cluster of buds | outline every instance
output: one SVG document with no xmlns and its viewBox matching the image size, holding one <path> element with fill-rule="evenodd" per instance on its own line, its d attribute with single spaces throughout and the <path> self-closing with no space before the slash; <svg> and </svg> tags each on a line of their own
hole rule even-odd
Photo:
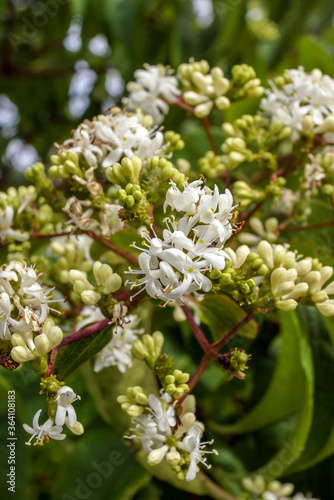
<svg viewBox="0 0 334 500">
<path fill-rule="evenodd" d="M 64 284 L 69 283 L 69 273 L 71 269 L 75 269 L 85 274 L 89 272 L 92 268 L 92 262 L 90 256 L 86 254 L 90 247 L 92 242 L 91 238 L 85 235 L 81 235 L 76 237 L 74 236 L 55 238 L 50 244 L 51 253 L 58 257 L 57 258 L 50 271 L 57 281 Z"/>
<path fill-rule="evenodd" d="M 62 151 L 59 155 L 53 154 L 50 158 L 52 165 L 49 169 L 48 174 L 53 178 L 59 178 L 68 179 L 73 178 L 73 176 L 84 178 L 84 174 L 82 170 L 79 165 L 79 157 L 77 153 L 71 150 L 69 151 Z"/>
<path fill-rule="evenodd" d="M 256 77 L 256 73 L 253 67 L 246 64 L 242 64 L 233 66 L 231 71 L 232 75 L 231 88 L 229 94 L 232 101 L 239 100 L 245 98 L 257 98 L 263 96 L 264 89 L 261 85 L 261 80 Z"/>
<path fill-rule="evenodd" d="M 263 500 L 261 499 L 270 500 L 316 500 L 308 495 L 304 496 L 302 493 L 298 493 L 293 496 L 292 495 L 295 488 L 292 483 L 286 483 L 284 484 L 276 480 L 266 481 L 264 477 L 260 475 L 258 475 L 252 478 L 246 478 L 242 479 L 242 487 L 248 492 L 242 496 L 240 500 Z"/>
<path fill-rule="evenodd" d="M 270 270 L 269 283 L 263 283 L 263 292 L 259 294 L 264 298 L 266 293 L 267 301 L 273 300 L 276 307 L 284 311 L 292 310 L 296 308 L 299 300 L 302 304 L 311 305 L 315 305 L 320 312 L 325 316 L 330 316 L 334 315 L 334 300 L 329 297 L 334 294 L 334 282 L 327 284 L 333 273 L 333 268 L 330 266 L 323 266 L 318 259 L 306 258 L 296 255 L 296 253 L 281 245 L 271 245 L 266 241 L 261 241 L 257 248 L 258 253 Z M 268 285 L 270 288 L 270 293 L 266 292 Z"/>
<path fill-rule="evenodd" d="M 147 161 L 141 175 L 141 184 L 145 190 L 147 198 L 150 203 L 156 203 L 165 197 L 166 189 L 166 182 L 170 179 L 174 182 L 179 189 L 181 189 L 188 178 L 181 172 L 169 161 L 165 158 L 157 156 L 154 156 L 151 160 Z"/>
<path fill-rule="evenodd" d="M 260 257 L 256 252 L 251 252 L 248 246 L 242 244 L 235 252 L 230 248 L 225 249 L 227 254 L 231 260 L 227 261 L 224 271 L 213 270 L 209 274 L 210 279 L 214 280 L 213 290 L 217 292 L 222 292 L 230 294 L 238 303 L 247 304 L 252 304 L 257 300 L 256 285 L 255 278 L 266 276 L 269 272 L 268 268 Z"/>
<path fill-rule="evenodd" d="M 245 375 L 244 371 L 248 368 L 247 363 L 251 356 L 247 354 L 245 350 L 238 348 L 231 348 L 228 352 L 223 354 L 219 354 L 217 359 L 223 371 L 230 374 L 228 380 L 231 380 L 235 377 L 239 379 L 244 379 L 246 375 Z"/>
<path fill-rule="evenodd" d="M 45 173 L 45 167 L 43 163 L 37 162 L 32 166 L 27 168 L 24 173 L 27 180 L 31 182 L 41 194 L 45 195 L 49 195 L 53 190 L 53 185 L 52 180 L 47 177 Z"/>
<path fill-rule="evenodd" d="M 278 169 L 275 151 L 279 143 L 289 138 L 292 132 L 291 128 L 283 125 L 282 121 L 276 120 L 270 123 L 269 119 L 260 115 L 243 115 L 232 123 L 224 122 L 222 126 L 223 132 L 227 139 L 222 146 L 222 150 L 227 154 L 223 156 L 223 161 L 229 169 L 234 169 L 246 161 L 249 163 L 255 163 L 257 167 L 272 170 Z"/>
<path fill-rule="evenodd" d="M 277 218 L 273 217 L 267 219 L 264 223 L 257 217 L 254 216 L 249 219 L 249 225 L 253 232 L 251 233 L 243 231 L 239 236 L 239 242 L 249 245 L 254 245 L 258 244 L 261 240 L 265 240 L 270 243 L 274 243 L 277 241 L 279 234 L 278 227 L 279 229 L 279 224 Z"/>
<path fill-rule="evenodd" d="M 142 169 L 142 162 L 138 156 L 132 156 L 131 159 L 127 158 L 123 158 L 121 163 L 114 163 L 113 166 L 106 169 L 106 176 L 109 181 L 115 185 L 120 185 L 121 187 L 115 194 L 119 201 L 120 205 L 124 207 L 121 211 L 122 216 L 132 224 L 137 225 L 143 224 L 148 217 L 150 206 L 146 198 L 146 194 L 139 185 L 139 175 Z"/>
<path fill-rule="evenodd" d="M 200 158 L 199 162 L 198 162 L 201 173 L 207 178 L 212 179 L 216 177 L 220 174 L 224 172 L 227 168 L 226 164 L 222 161 L 222 157 L 220 155 L 216 155 L 213 151 L 208 151 L 204 157 Z"/>
<path fill-rule="evenodd" d="M 245 209 L 252 203 L 258 203 L 265 199 L 265 193 L 264 191 L 252 188 L 248 183 L 242 180 L 239 180 L 233 183 L 233 191 L 236 202 L 239 202 L 241 209 Z"/>
<path fill-rule="evenodd" d="M 183 149 L 185 145 L 184 141 L 182 139 L 180 134 L 173 131 L 166 131 L 164 134 L 164 142 L 165 146 L 164 153 L 167 154 L 171 153 L 175 151 L 178 151 Z"/>
<path fill-rule="evenodd" d="M 13 334 L 10 339 L 12 345 L 11 356 L 17 363 L 23 363 L 45 355 L 47 353 L 60 344 L 63 338 L 63 333 L 60 327 L 55 325 L 53 319 L 47 318 L 40 332 L 39 333 L 27 332 L 21 334 L 17 333 Z"/>
<path fill-rule="evenodd" d="M 73 291 L 78 295 L 84 303 L 91 306 L 97 304 L 103 296 L 108 296 L 118 290 L 122 284 L 122 279 L 118 274 L 113 272 L 112 268 L 107 264 L 103 264 L 98 261 L 96 261 L 93 266 L 93 273 L 96 283 L 95 287 L 90 283 L 84 273 L 75 269 L 70 270 L 69 275 L 69 279 L 73 286 Z"/>
<path fill-rule="evenodd" d="M 211 69 L 207 61 L 203 60 L 199 62 L 193 62 L 181 64 L 178 69 L 178 75 L 181 81 L 183 88 L 183 100 L 188 104 L 194 106 L 194 113 L 198 118 L 203 118 L 209 115 L 215 105 L 220 111 L 230 107 L 230 101 L 226 95 L 230 87 L 230 83 L 228 79 L 224 77 L 224 74 L 221 68 L 215 67 Z"/>
<path fill-rule="evenodd" d="M 180 407 L 173 406 L 171 396 L 165 392 L 161 392 L 160 398 L 152 394 L 146 396 L 141 387 L 130 387 L 127 392 L 127 396 L 118 396 L 118 401 L 125 412 L 134 415 L 133 421 L 137 426 L 133 429 L 129 429 L 135 432 L 128 438 L 140 440 L 147 455 L 147 463 L 153 467 L 165 460 L 176 474 L 177 479 L 191 481 L 196 477 L 199 462 L 208 467 L 204 455 L 208 453 L 218 454 L 216 450 L 204 451 L 205 446 L 213 442 L 200 442 L 204 431 L 204 425 L 195 418 L 195 400 L 193 396 L 187 396 Z"/>
</svg>

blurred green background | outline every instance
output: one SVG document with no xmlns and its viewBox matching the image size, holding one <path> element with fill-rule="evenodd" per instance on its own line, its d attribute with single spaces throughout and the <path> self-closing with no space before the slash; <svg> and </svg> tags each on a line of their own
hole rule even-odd
<svg viewBox="0 0 334 500">
<path fill-rule="evenodd" d="M 334 76 L 334 5 L 326 0 L 283 1 L 205 0 L 50 0 L 44 1 L 22 0 L 0 0 L 0 44 L 0 121 L 1 189 L 24 183 L 23 170 L 39 159 L 46 162 L 55 141 L 61 143 L 85 116 L 89 118 L 120 102 L 126 83 L 144 62 L 169 64 L 174 68 L 191 57 L 208 60 L 210 65 L 220 65 L 229 76 L 233 64 L 247 63 L 254 66 L 259 77 L 265 80 L 285 69 L 302 65 L 309 71 L 315 67 Z M 117 416 L 110 420 L 110 411 L 103 406 L 106 394 L 99 399 L 91 375 L 91 367 L 87 366 L 71 376 L 68 381 L 83 398 L 76 408 L 87 431 L 82 438 L 69 437 L 62 443 L 50 442 L 48 446 L 29 448 L 23 444 L 26 436 L 22 428 L 23 421 L 30 424 L 35 411 L 45 406 L 43 397 L 38 396 L 38 378 L 27 367 L 10 374 L 0 367 L 1 421 L 0 431 L 2 447 L 0 468 L 4 498 L 17 498 L 31 500 L 63 500 L 93 498 L 97 500 L 140 500 L 195 499 L 197 495 L 180 491 L 158 479 L 151 483 L 149 474 L 133 460 L 133 455 L 117 432 Z M 260 361 L 244 388 L 236 380 L 220 393 L 221 373 L 210 369 L 199 386 L 207 416 L 215 410 L 204 396 L 216 390 L 215 403 L 227 392 L 235 407 L 252 393 L 254 387 L 262 394 L 273 370 L 277 353 L 271 344 L 278 327 L 274 320 L 265 322 L 253 352 Z M 6 416 L 7 392 L 12 384 L 17 393 L 17 489 L 15 494 L 8 493 L 4 487 L 8 466 L 4 444 L 7 434 Z M 237 444 L 242 460 L 251 468 L 259 467 L 275 448 L 275 437 L 286 434 L 290 424 L 284 421 L 278 434 L 269 430 L 244 436 Z M 312 491 L 324 500 L 334 498 L 334 459 L 330 458 L 315 467 L 292 478 L 304 492 Z M 201 354 L 185 329 L 179 333 L 169 325 L 167 317 L 164 324 L 178 340 L 166 344 L 181 368 L 194 372 L 188 352 L 197 363 Z M 184 134 L 194 159 L 205 152 L 206 145 L 198 141 L 198 131 L 184 124 L 179 128 L 179 111 L 173 109 L 168 117 L 166 126 Z M 242 474 L 245 468 L 227 448 L 219 457 L 220 469 Z M 109 460 L 111 451 L 119 451 L 121 460 L 101 483 L 94 473 L 99 464 Z M 116 367 L 107 370 L 108 385 L 114 376 L 116 386 L 119 377 Z M 221 411 L 221 416 L 229 418 L 229 405 Z M 216 480 L 227 485 L 228 480 L 217 473 Z M 237 105 L 229 113 L 246 112 Z M 163 319 L 161 315 L 152 319 L 160 326 Z"/>
</svg>

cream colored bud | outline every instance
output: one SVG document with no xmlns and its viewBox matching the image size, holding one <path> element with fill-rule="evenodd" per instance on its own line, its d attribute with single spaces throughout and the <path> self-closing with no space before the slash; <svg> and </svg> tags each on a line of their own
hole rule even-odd
<svg viewBox="0 0 334 500">
<path fill-rule="evenodd" d="M 168 445 L 167 445 L 162 446 L 162 447 L 152 451 L 148 454 L 147 459 L 147 463 L 151 466 L 158 465 L 163 459 L 169 448 Z"/>
<path fill-rule="evenodd" d="M 41 356 L 46 353 L 50 350 L 50 345 L 49 340 L 46 334 L 40 333 L 42 334 L 37 335 L 34 340 L 36 353 L 40 356 Z"/>
<path fill-rule="evenodd" d="M 200 104 L 195 107 L 194 114 L 199 118 L 203 118 L 209 115 L 213 107 L 213 102 L 210 100 L 209 99 L 206 103 Z"/>
<path fill-rule="evenodd" d="M 238 164 L 243 162 L 246 160 L 246 156 L 241 153 L 236 151 L 232 151 L 229 156 L 232 162 L 236 164 Z"/>
<path fill-rule="evenodd" d="M 278 309 L 285 311 L 290 311 L 296 309 L 296 308 L 298 304 L 295 300 L 291 299 L 289 299 L 285 301 L 279 301 L 275 304 Z"/>
<path fill-rule="evenodd" d="M 304 276 L 312 270 L 312 260 L 310 259 L 303 259 L 296 263 L 295 267 L 299 276 Z"/>
<path fill-rule="evenodd" d="M 196 416 L 193 412 L 189 412 L 184 414 L 181 418 L 182 424 L 182 426 L 179 426 L 177 430 L 175 432 L 175 437 L 178 439 L 190 429 L 194 424 L 196 420 Z"/>
<path fill-rule="evenodd" d="M 181 459 L 181 456 L 179 452 L 174 447 L 167 453 L 166 458 L 166 460 L 169 465 L 174 466 L 178 465 Z"/>
<path fill-rule="evenodd" d="M 270 269 L 274 268 L 274 263 L 272 246 L 266 241 L 264 240 L 259 243 L 257 248 L 257 252 L 264 263 Z"/>
<path fill-rule="evenodd" d="M 223 131 L 226 136 L 229 136 L 233 137 L 235 134 L 235 130 L 232 124 L 227 122 L 225 123 L 223 123 L 222 128 Z"/>
<path fill-rule="evenodd" d="M 289 496 L 293 493 L 294 489 L 294 485 L 291 483 L 286 483 L 282 485 L 280 482 L 279 495 L 282 496 Z"/>
<path fill-rule="evenodd" d="M 302 129 L 305 134 L 308 134 L 312 132 L 314 127 L 314 123 L 312 117 L 309 115 L 307 115 L 302 118 L 301 125 Z"/>
<path fill-rule="evenodd" d="M 324 291 L 319 291 L 312 295 L 312 299 L 314 303 L 322 303 L 328 300 L 328 296 L 326 292 Z"/>
<path fill-rule="evenodd" d="M 293 291 L 295 286 L 294 281 L 284 281 L 286 282 L 282 283 L 278 286 L 277 287 L 275 292 L 272 290 L 275 296 L 277 297 L 281 297 L 284 295 L 288 294 Z"/>
<path fill-rule="evenodd" d="M 81 298 L 83 302 L 87 305 L 96 305 L 99 300 L 101 299 L 101 295 L 92 290 L 86 290 L 81 293 Z"/>
<path fill-rule="evenodd" d="M 59 345 L 61 342 L 63 338 L 63 333 L 60 327 L 56 326 L 54 326 L 50 328 L 47 334 L 49 341 L 50 345 L 49 348 L 50 350 Z"/>
<path fill-rule="evenodd" d="M 227 97 L 223 96 L 221 96 L 215 99 L 215 104 L 219 110 L 224 110 L 230 107 L 230 101 Z"/>
<path fill-rule="evenodd" d="M 89 286 L 85 283 L 81 281 L 76 281 L 74 285 L 73 284 L 73 289 L 76 294 L 81 295 L 84 291 L 93 289 L 92 285 Z"/>
<path fill-rule="evenodd" d="M 130 416 L 134 418 L 138 417 L 143 413 L 144 409 L 144 407 L 136 405 L 132 405 L 127 409 L 126 413 Z"/>
<path fill-rule="evenodd" d="M 27 347 L 19 346 L 15 346 L 11 351 L 11 356 L 13 360 L 19 363 L 23 363 L 32 360 L 36 356 L 29 351 Z"/>
<path fill-rule="evenodd" d="M 105 294 L 117 292 L 116 291 L 122 286 L 122 280 L 120 276 L 117 274 L 115 273 L 108 277 L 108 278 L 105 284 L 104 290 L 103 290 Z"/>
<path fill-rule="evenodd" d="M 26 344 L 23 337 L 19 334 L 12 334 L 11 339 L 11 343 L 13 347 L 17 346 L 26 347 Z"/>
<path fill-rule="evenodd" d="M 146 395 L 142 392 L 137 392 L 135 396 L 135 400 L 138 404 L 143 405 L 147 405 L 148 403 L 148 399 Z"/>
<path fill-rule="evenodd" d="M 321 283 L 322 285 L 325 283 L 332 277 L 333 273 L 333 268 L 330 266 L 324 266 L 319 270 L 321 277 Z"/>
<path fill-rule="evenodd" d="M 287 272 L 285 268 L 280 267 L 280 268 L 275 269 L 271 274 L 270 280 L 271 282 L 271 289 L 273 294 L 277 294 L 276 293 L 280 285 L 286 281 L 287 281 Z"/>
<path fill-rule="evenodd" d="M 190 105 L 195 106 L 202 103 L 207 102 L 208 100 L 207 96 L 197 93 L 193 91 L 188 91 L 183 94 L 183 100 Z"/>
<path fill-rule="evenodd" d="M 66 416 L 65 421 L 65 423 L 69 430 L 75 435 L 82 435 L 84 432 L 84 428 L 82 424 L 78 421 L 77 420 L 73 427 L 70 427 L 68 424 L 68 419 Z"/>
<path fill-rule="evenodd" d="M 249 220 L 249 223 L 254 232 L 258 234 L 259 236 L 264 237 L 265 237 L 266 233 L 263 226 L 262 222 L 259 218 L 255 217 L 251 217 Z"/>
<path fill-rule="evenodd" d="M 150 351 L 154 351 L 155 347 L 155 343 L 153 338 L 151 335 L 145 334 L 141 336 L 141 340 L 144 345 L 145 345 L 149 352 Z"/>
<path fill-rule="evenodd" d="M 319 271 L 310 271 L 304 278 L 307 283 L 308 283 L 309 287 L 309 291 L 312 295 L 313 294 L 321 288 L 321 275 Z"/>
<path fill-rule="evenodd" d="M 322 303 L 317 303 L 316 306 L 321 313 L 322 314 L 327 317 L 332 316 L 334 316 L 334 300 L 332 299 Z"/>
<path fill-rule="evenodd" d="M 289 299 L 295 299 L 301 297 L 303 297 L 308 291 L 308 284 L 306 283 L 300 283 L 295 286 L 294 287 L 292 291 L 283 297 L 284 300 Z"/>
<path fill-rule="evenodd" d="M 73 284 L 77 281 L 87 282 L 89 284 L 85 276 L 82 272 L 75 269 L 73 269 L 69 271 L 69 278 L 71 283 Z"/>
<path fill-rule="evenodd" d="M 207 88 L 210 83 L 209 79 L 200 72 L 199 71 L 195 71 L 192 75 L 192 81 L 201 91 L 205 93 L 207 92 Z"/>
<path fill-rule="evenodd" d="M 160 353 L 164 343 L 164 335 L 159 331 L 155 331 L 152 336 L 154 341 L 155 347 L 155 351 L 158 353 Z"/>
<path fill-rule="evenodd" d="M 133 344 L 132 349 L 132 354 L 135 358 L 143 360 L 147 358 L 149 356 L 149 352 L 141 341 L 142 340 L 136 339 Z"/>
<path fill-rule="evenodd" d="M 328 116 L 324 121 L 322 124 L 315 128 L 314 132 L 318 134 L 321 133 L 330 132 L 334 132 L 334 116 Z"/>
</svg>

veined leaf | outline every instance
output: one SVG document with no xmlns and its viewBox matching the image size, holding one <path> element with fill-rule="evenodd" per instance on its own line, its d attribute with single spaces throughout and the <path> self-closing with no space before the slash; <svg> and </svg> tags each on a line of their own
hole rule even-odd
<svg viewBox="0 0 334 500">
<path fill-rule="evenodd" d="M 300 367 L 300 336 L 296 335 L 297 327 L 295 324 L 297 320 L 286 313 L 281 313 L 282 322 L 281 339 L 281 353 L 272 379 L 268 389 L 261 401 L 244 417 L 236 423 L 228 425 L 222 425 L 211 423 L 210 426 L 219 432 L 233 434 L 240 434 L 260 429 L 292 414 L 297 412 L 301 407 L 303 398 L 304 376 Z"/>
<path fill-rule="evenodd" d="M 334 452 L 334 403 L 333 398 L 334 372 L 334 352 L 333 343 L 328 334 L 325 320 L 315 308 L 307 307 L 301 308 L 301 315 L 310 334 L 313 352 L 315 368 L 314 412 L 312 425 L 309 437 L 304 451 L 300 458 L 286 473 L 292 473 L 309 468 L 327 457 Z"/>
<path fill-rule="evenodd" d="M 209 326 L 214 340 L 219 340 L 228 333 L 239 323 L 245 318 L 247 314 L 239 305 L 226 295 L 209 295 L 204 298 L 204 300 L 198 303 L 198 308 L 201 321 L 205 324 Z M 257 334 L 258 328 L 256 321 L 252 319 L 239 330 L 238 335 L 249 338 L 255 338 Z"/>
<path fill-rule="evenodd" d="M 82 339 L 67 346 L 59 351 L 54 367 L 54 372 L 60 380 L 64 380 L 67 377 L 82 364 L 95 355 L 104 347 L 108 344 L 112 337 L 112 331 L 113 327 L 108 327 L 101 331 Z"/>
</svg>

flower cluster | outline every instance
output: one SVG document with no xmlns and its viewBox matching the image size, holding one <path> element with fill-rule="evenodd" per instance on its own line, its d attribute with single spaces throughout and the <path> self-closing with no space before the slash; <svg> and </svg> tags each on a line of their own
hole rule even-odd
<svg viewBox="0 0 334 500">
<path fill-rule="evenodd" d="M 169 107 L 166 101 L 175 102 L 181 93 L 178 87 L 178 82 L 176 77 L 172 76 L 172 71 L 162 65 L 153 66 L 145 64 L 143 69 L 136 70 L 134 74 L 136 81 L 128 83 L 127 88 L 129 95 L 124 101 L 128 106 L 134 110 L 138 108 L 142 110 L 145 114 L 152 116 L 155 124 L 160 124 L 163 120 L 165 115 L 168 113 Z"/>
<path fill-rule="evenodd" d="M 256 476 L 253 478 L 244 478 L 242 481 L 242 487 L 249 493 L 243 496 L 242 495 L 242 500 L 313 500 L 317 500 L 309 496 L 305 496 L 301 493 L 299 493 L 292 495 L 295 488 L 292 483 L 287 483 L 283 484 L 278 481 L 272 481 L 266 482 L 262 476 Z"/>
<path fill-rule="evenodd" d="M 112 332 L 113 336 L 111 340 L 100 352 L 95 359 L 94 367 L 94 371 L 98 372 L 107 367 L 116 366 L 121 373 L 125 373 L 127 369 L 132 367 L 132 351 L 133 343 L 138 339 L 138 335 L 142 334 L 145 330 L 141 329 L 135 329 L 139 322 L 139 318 L 135 315 L 124 316 L 122 325 L 117 325 L 114 327 Z"/>
<path fill-rule="evenodd" d="M 2 266 L 0 273 L 0 334 L 2 338 L 12 340 L 14 358 L 19 362 L 23 362 L 45 353 L 60 343 L 62 339 L 62 333 L 59 327 L 55 327 L 51 319 L 47 320 L 50 311 L 57 312 L 48 305 L 53 302 L 61 302 L 52 295 L 53 289 L 46 289 L 40 284 L 42 273 L 37 275 L 34 266 L 29 267 L 13 260 L 8 266 Z M 39 333 L 43 326 L 44 330 Z"/>
<path fill-rule="evenodd" d="M 33 426 L 31 427 L 26 424 L 23 424 L 25 431 L 32 435 L 26 444 L 30 445 L 33 438 L 36 438 L 34 445 L 43 445 L 44 438 L 47 443 L 50 438 L 57 440 L 61 440 L 65 439 L 66 435 L 62 433 L 64 424 L 75 434 L 79 435 L 84 432 L 82 424 L 77 420 L 77 416 L 72 404 L 74 401 L 82 399 L 74 393 L 73 389 L 67 386 L 63 386 L 58 390 L 55 398 L 57 406 L 55 416 L 54 418 L 48 418 L 44 424 L 40 425 L 39 420 L 42 409 L 38 410 L 33 419 Z"/>
<path fill-rule="evenodd" d="M 273 119 L 279 119 L 285 126 L 289 126 L 293 130 L 292 139 L 298 138 L 301 132 L 306 133 L 312 131 L 315 133 L 322 133 L 334 130 L 334 121 L 333 117 L 334 109 L 334 80 L 327 75 L 323 75 L 319 69 L 315 69 L 310 73 L 306 73 L 303 67 L 296 69 L 287 70 L 285 74 L 281 77 L 277 78 L 275 82 L 270 82 L 271 90 L 267 92 L 267 97 L 263 98 L 261 102 L 261 108 Z"/>
<path fill-rule="evenodd" d="M 165 458 L 167 462 L 176 473 L 178 479 L 190 481 L 195 479 L 199 462 L 209 468 L 206 462 L 205 454 L 212 453 L 217 454 L 216 450 L 209 451 L 205 450 L 206 445 L 213 442 L 201 442 L 205 426 L 195 418 L 195 397 L 187 396 L 182 405 L 182 410 L 176 411 L 171 404 L 172 400 L 171 396 L 163 391 L 159 398 L 152 394 L 147 397 L 141 387 L 129 388 L 127 396 L 119 396 L 117 400 L 122 408 L 128 408 L 129 400 L 133 399 L 140 404 L 138 415 L 133 421 L 136 425 L 130 438 L 140 440 L 144 450 L 147 454 L 147 463 L 152 466 L 159 464 Z"/>
<path fill-rule="evenodd" d="M 164 207 L 165 212 L 168 207 L 186 215 L 177 220 L 173 216 L 165 220 L 166 228 L 163 232 L 163 239 L 157 237 L 152 227 L 153 237 L 148 234 L 144 235 L 146 242 L 146 249 L 139 248 L 142 252 L 139 257 L 140 271 L 130 269 L 128 273 L 137 274 L 144 274 L 142 278 L 135 282 L 129 283 L 135 286 L 140 286 L 144 285 L 147 292 L 151 297 L 164 300 L 166 304 L 173 300 L 179 305 L 187 302 L 186 294 L 199 291 L 208 292 L 212 287 L 211 280 L 204 274 L 213 268 L 220 270 L 224 269 L 227 255 L 222 249 L 225 242 L 232 234 L 232 227 L 230 221 L 233 217 L 233 201 L 231 193 L 227 190 L 224 194 L 219 194 L 218 186 L 212 191 L 206 187 L 202 179 L 189 184 L 185 183 L 182 193 L 173 182 L 167 192 Z"/>
</svg>

